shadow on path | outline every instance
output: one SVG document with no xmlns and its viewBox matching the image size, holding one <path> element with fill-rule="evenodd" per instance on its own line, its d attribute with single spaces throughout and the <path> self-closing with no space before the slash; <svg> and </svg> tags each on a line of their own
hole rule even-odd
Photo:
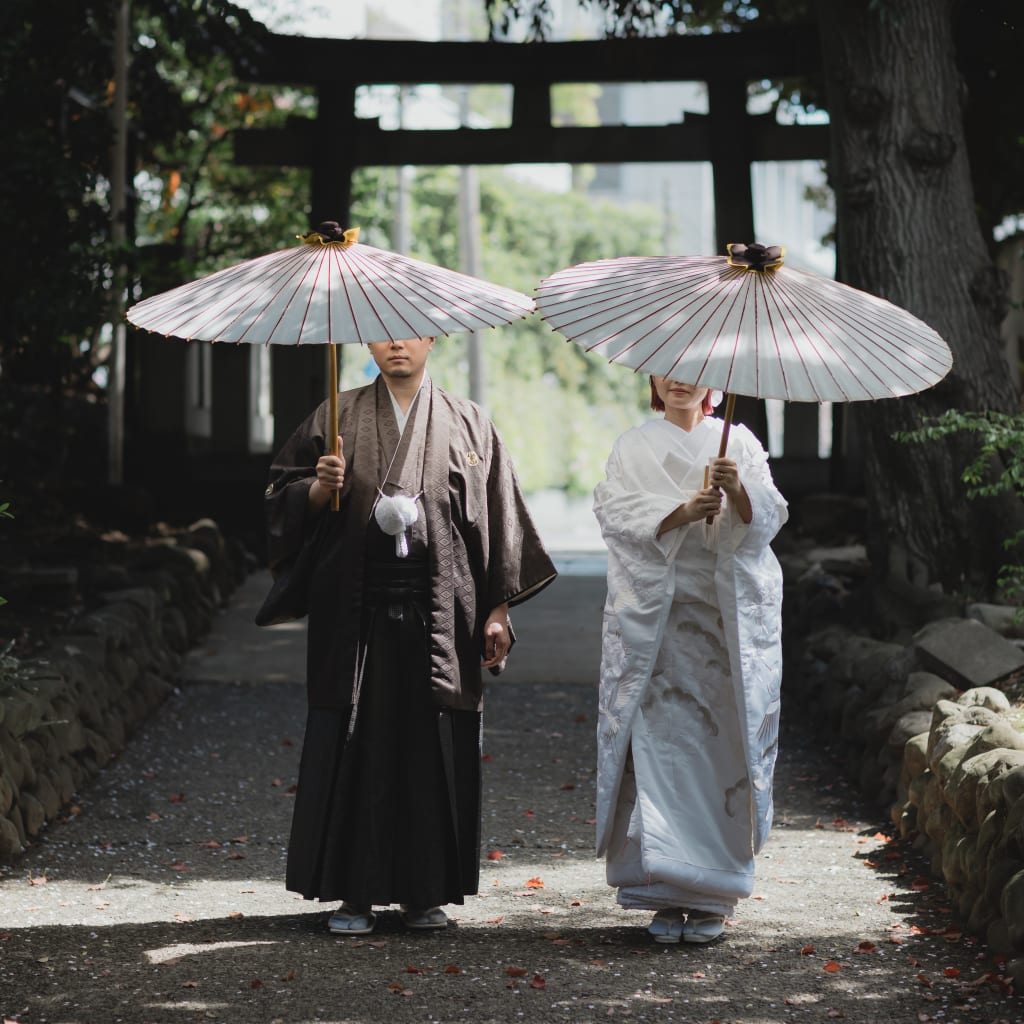
<svg viewBox="0 0 1024 1024">
<path fill-rule="evenodd" d="M 617 909 L 593 853 L 595 677 L 602 583 L 587 577 L 565 577 L 516 616 L 518 668 L 488 685 L 484 721 L 484 804 L 481 894 L 451 909 L 453 923 L 443 934 L 407 934 L 392 911 L 381 912 L 377 932 L 363 939 L 330 937 L 323 926 L 330 907 L 304 901 L 283 889 L 284 861 L 304 715 L 301 629 L 256 631 L 250 613 L 266 581 L 256 578 L 245 587 L 205 645 L 188 660 L 187 681 L 80 799 L 19 861 L 0 872 L 0 1017 L 27 1022 L 252 1022 L 593 1021 L 625 1016 L 640 1021 L 765 1024 L 784 1021 L 1005 1022 L 1020 1020 L 1017 1001 L 1006 996 L 989 952 L 956 929 L 938 884 L 924 877 L 906 844 L 888 842 L 880 815 L 860 805 L 826 756 L 789 718 L 785 722 L 776 790 L 776 826 L 760 859 L 755 897 L 741 905 L 724 941 L 708 946 L 658 946 L 645 937 L 646 916 Z"/>
</svg>

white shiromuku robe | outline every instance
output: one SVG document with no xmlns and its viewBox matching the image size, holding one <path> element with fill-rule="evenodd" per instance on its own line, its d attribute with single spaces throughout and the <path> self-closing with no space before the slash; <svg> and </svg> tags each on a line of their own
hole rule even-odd
<svg viewBox="0 0 1024 1024">
<path fill-rule="evenodd" d="M 689 432 L 662 419 L 651 420 L 619 437 L 607 462 L 607 478 L 595 488 L 594 510 L 608 548 L 608 592 L 604 615 L 598 725 L 597 853 L 606 857 L 608 883 L 618 889 L 618 902 L 625 907 L 655 909 L 677 906 L 726 914 L 752 892 L 755 855 L 766 840 L 772 821 L 772 784 L 780 725 L 782 572 L 769 544 L 788 516 L 786 503 L 774 486 L 763 447 L 745 426 L 732 426 L 726 455 L 735 461 L 753 511 L 749 525 L 725 502 L 714 524 L 691 523 L 656 536 L 662 520 L 704 486 L 704 467 L 718 454 L 723 422 L 707 416 Z"/>
</svg>

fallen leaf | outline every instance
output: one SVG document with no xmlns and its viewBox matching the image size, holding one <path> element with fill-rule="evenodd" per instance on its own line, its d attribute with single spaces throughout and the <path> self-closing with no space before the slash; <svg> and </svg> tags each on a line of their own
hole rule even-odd
<svg viewBox="0 0 1024 1024">
<path fill-rule="evenodd" d="M 823 965 L 823 970 L 830 973 L 834 973 L 841 970 L 841 966 L 836 960 L 830 960 Z"/>
<path fill-rule="evenodd" d="M 228 840 L 228 842 L 235 843 L 243 844 L 248 842 L 248 835 L 243 835 L 234 837 Z"/>
<path fill-rule="evenodd" d="M 954 978 L 959 977 L 961 973 L 959 969 L 952 967 L 948 967 L 944 969 L 944 977 Z"/>
<path fill-rule="evenodd" d="M 493 761 L 493 756 L 489 754 L 484 754 L 480 757 L 482 762 L 489 762 Z"/>
<path fill-rule="evenodd" d="M 920 876 L 916 877 L 909 887 L 914 891 L 921 892 L 926 891 L 931 888 L 931 883 L 926 879 Z"/>
<path fill-rule="evenodd" d="M 250 988 L 257 989 L 264 987 L 264 983 L 259 979 L 253 979 L 250 984 Z"/>
<path fill-rule="evenodd" d="M 179 912 L 174 915 L 174 919 L 182 923 L 191 923 L 195 919 L 182 912 Z"/>
<path fill-rule="evenodd" d="M 295 980 L 297 976 L 297 971 L 293 968 L 288 971 L 284 976 L 280 979 L 285 982 L 291 982 Z"/>
<path fill-rule="evenodd" d="M 411 965 L 407 965 L 405 969 L 406 973 L 415 974 L 421 974 L 424 972 L 421 968 Z"/>
<path fill-rule="evenodd" d="M 867 940 L 864 940 L 859 943 L 854 952 L 858 954 L 868 954 L 874 952 L 877 948 L 875 944 Z"/>
<path fill-rule="evenodd" d="M 487 858 L 490 861 L 497 861 L 503 859 L 505 855 L 502 851 L 495 849 L 489 852 Z"/>
<path fill-rule="evenodd" d="M 156 821 L 161 820 L 161 815 L 155 812 L 153 812 L 147 815 L 147 820 L 152 821 Z"/>
<path fill-rule="evenodd" d="M 275 777 L 271 782 L 271 787 L 279 787 L 283 784 L 280 778 Z"/>
<path fill-rule="evenodd" d="M 170 864 L 169 867 L 172 870 L 178 872 L 183 872 L 188 870 L 188 865 L 184 862 L 178 861 Z"/>
<path fill-rule="evenodd" d="M 509 966 L 506 970 L 506 975 L 510 977 L 525 977 L 528 973 L 527 969 L 515 966 Z"/>
<path fill-rule="evenodd" d="M 488 919 L 485 923 L 492 924 L 498 924 L 502 923 L 504 919 L 503 915 L 492 919 Z"/>
<path fill-rule="evenodd" d="M 205 848 L 215 849 L 219 849 L 221 845 L 218 841 L 211 839 L 206 841 L 201 842 L 197 842 L 197 846 Z"/>
<path fill-rule="evenodd" d="M 47 876 L 45 874 L 38 876 L 30 876 L 28 879 L 30 886 L 39 886 L 46 885 L 48 881 Z"/>
<path fill-rule="evenodd" d="M 174 794 L 168 797 L 168 802 L 172 803 L 172 804 L 184 802 L 186 798 L 184 793 L 177 793 L 179 794 Z"/>
<path fill-rule="evenodd" d="M 461 968 L 456 965 L 447 965 L 444 969 L 444 974 L 457 974 L 461 973 Z"/>
<path fill-rule="evenodd" d="M 811 944 L 806 945 L 799 951 L 800 955 L 807 955 L 812 954 L 816 951 L 816 947 Z"/>
<path fill-rule="evenodd" d="M 534 989 L 546 989 L 547 984 L 546 979 L 537 973 L 532 979 L 529 986 Z"/>
<path fill-rule="evenodd" d="M 916 979 L 923 985 L 930 988 L 932 984 L 930 980 L 923 972 L 916 975 Z"/>
<path fill-rule="evenodd" d="M 227 859 L 233 860 L 237 860 L 246 859 L 247 855 L 241 852 L 235 851 L 228 855 Z"/>
<path fill-rule="evenodd" d="M 244 918 L 244 913 L 237 911 L 229 913 L 229 918 L 234 919 L 240 919 Z"/>
<path fill-rule="evenodd" d="M 523 815 L 528 818 L 532 818 L 536 816 L 535 815 L 534 811 L 530 810 L 526 810 Z"/>
<path fill-rule="evenodd" d="M 199 982 L 195 981 L 186 981 L 181 983 L 181 987 L 188 988 L 199 988 Z"/>
<path fill-rule="evenodd" d="M 528 880 L 525 884 L 525 888 L 535 889 L 544 888 L 544 882 L 539 877 L 535 877 Z"/>
<path fill-rule="evenodd" d="M 845 1013 L 838 1009 L 830 1009 L 826 1011 L 826 1016 L 830 1018 L 845 1018 Z"/>
<path fill-rule="evenodd" d="M 560 787 L 561 790 L 574 790 L 576 787 L 575 783 L 563 783 Z"/>
</svg>

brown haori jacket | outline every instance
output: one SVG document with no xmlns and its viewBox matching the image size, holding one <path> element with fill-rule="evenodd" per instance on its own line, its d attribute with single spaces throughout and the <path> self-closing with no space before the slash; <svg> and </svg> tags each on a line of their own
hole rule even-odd
<svg viewBox="0 0 1024 1024">
<path fill-rule="evenodd" d="M 430 575 L 430 685 L 435 704 L 459 710 L 479 710 L 482 699 L 483 624 L 495 606 L 521 603 L 552 581 L 557 573 L 538 536 L 509 457 L 492 423 L 474 403 L 448 394 L 427 379 L 413 408 L 404 434 L 400 434 L 385 382 L 379 376 L 372 384 L 339 394 L 338 417 L 347 469 L 338 511 L 307 512 L 307 498 L 318 458 L 329 450 L 329 402 L 324 402 L 301 424 L 274 460 L 265 499 L 269 564 L 274 575 L 286 570 L 306 544 L 318 545 L 309 590 L 307 690 L 310 707 L 344 709 L 351 704 L 360 636 L 366 531 L 381 482 L 401 476 L 410 488 L 422 489 L 421 507 Z"/>
</svg>

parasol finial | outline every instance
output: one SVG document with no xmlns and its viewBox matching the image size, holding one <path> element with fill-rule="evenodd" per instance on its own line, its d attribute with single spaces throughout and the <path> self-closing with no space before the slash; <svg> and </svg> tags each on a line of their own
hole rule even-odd
<svg viewBox="0 0 1024 1024">
<path fill-rule="evenodd" d="M 306 244 L 315 245 L 337 245 L 346 249 L 357 242 L 360 230 L 358 227 L 343 230 L 336 221 L 325 221 L 307 235 L 297 235 L 296 237 Z"/>
<path fill-rule="evenodd" d="M 731 243 L 726 246 L 728 253 L 727 262 L 731 266 L 747 270 L 758 271 L 773 270 L 784 264 L 785 246 L 767 246 L 757 243 L 744 244 L 738 243 Z"/>
</svg>

